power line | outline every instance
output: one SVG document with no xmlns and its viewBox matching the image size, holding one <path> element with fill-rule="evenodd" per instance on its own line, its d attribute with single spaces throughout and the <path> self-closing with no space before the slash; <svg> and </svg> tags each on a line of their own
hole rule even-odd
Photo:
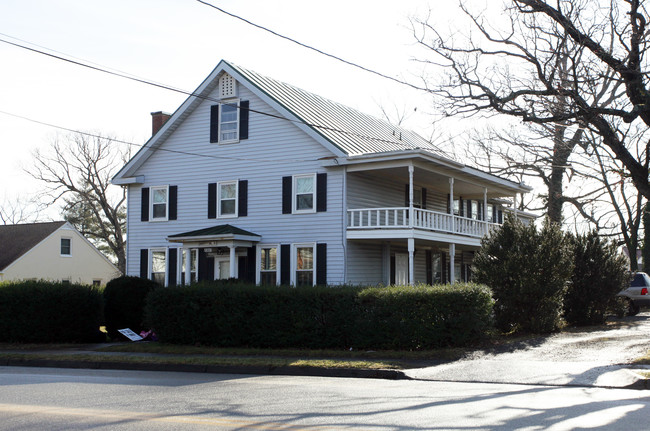
<svg viewBox="0 0 650 431">
<path fill-rule="evenodd" d="M 193 97 L 218 103 L 222 103 L 220 99 L 202 95 L 145 79 L 136 77 L 123 72 L 112 71 L 103 66 L 96 66 L 79 61 L 74 60 L 23 45 L 0 38 L 0 41 L 7 44 L 49 57 L 100 72 L 148 85 Z M 282 116 L 248 108 L 248 111 L 297 124 L 302 124 L 317 129 L 340 133 L 351 136 L 374 141 L 399 145 L 404 145 L 403 143 L 388 139 L 379 138 L 339 129 L 322 125 L 310 123 L 300 120 L 295 120 Z M 246 109 L 239 106 L 235 106 L 239 109 Z"/>
<path fill-rule="evenodd" d="M 209 154 L 205 154 L 182 151 L 159 147 L 155 148 L 150 148 L 151 151 L 161 151 L 170 153 L 222 160 L 224 159 L 229 160 L 279 163 L 292 162 L 311 162 L 319 160 L 317 159 L 257 159 L 248 157 L 244 158 L 225 156 L 220 156 Z M 49 123 L 1 110 L 0 109 L 0 114 L 2 114 L 49 127 L 100 139 L 106 139 L 115 142 L 140 148 L 144 148 L 146 144 L 138 144 L 131 142 L 99 135 Z"/>
<path fill-rule="evenodd" d="M 222 13 L 246 23 L 247 24 L 269 33 L 277 37 L 284 39 L 300 46 L 348 65 L 391 81 L 410 87 L 414 89 L 423 91 L 423 88 L 391 76 L 382 73 L 342 58 L 301 42 L 292 38 L 281 34 L 264 26 L 254 23 L 247 19 L 232 13 L 212 4 L 202 0 L 196 0 L 197 2 L 214 9 Z"/>
</svg>

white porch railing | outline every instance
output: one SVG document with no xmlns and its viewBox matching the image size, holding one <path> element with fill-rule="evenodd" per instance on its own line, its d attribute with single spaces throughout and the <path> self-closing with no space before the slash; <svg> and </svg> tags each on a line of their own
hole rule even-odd
<svg viewBox="0 0 650 431">
<path fill-rule="evenodd" d="M 480 238 L 486 235 L 490 230 L 498 225 L 487 222 L 439 212 L 414 208 L 414 218 L 412 227 L 409 220 L 409 207 L 399 207 L 395 208 L 380 208 L 348 209 L 347 229 L 402 229 L 411 228 L 450 233 Z"/>
</svg>

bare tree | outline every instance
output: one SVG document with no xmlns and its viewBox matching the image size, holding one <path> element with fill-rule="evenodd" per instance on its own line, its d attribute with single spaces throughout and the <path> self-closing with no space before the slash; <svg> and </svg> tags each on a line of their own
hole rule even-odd
<svg viewBox="0 0 650 431">
<path fill-rule="evenodd" d="M 125 215 L 126 190 L 110 184 L 110 180 L 117 170 L 128 161 L 130 153 L 129 148 L 119 145 L 111 138 L 88 134 L 77 133 L 62 137 L 58 135 L 46 151 L 36 150 L 34 154 L 34 168 L 26 172 L 46 185 L 43 194 L 49 206 L 62 201 L 64 214 L 77 228 L 92 241 L 109 250 L 116 260 L 118 268 L 123 272 L 125 267 Z"/>
<path fill-rule="evenodd" d="M 432 59 L 421 59 L 424 63 L 444 67 L 447 72 L 446 78 L 439 82 L 424 81 L 429 91 L 439 96 L 440 108 L 448 115 L 474 115 L 481 112 L 502 114 L 540 125 L 555 127 L 557 132 L 568 135 L 563 140 L 568 155 L 579 141 L 574 139 L 578 133 L 589 132 L 598 138 L 597 143 L 605 146 L 621 163 L 635 187 L 646 198 L 650 198 L 648 167 L 650 151 L 650 90 L 647 79 L 648 60 L 646 54 L 649 34 L 646 30 L 647 11 L 640 0 L 558 0 L 553 2 L 540 0 L 508 0 L 502 24 L 486 18 L 483 14 L 470 12 L 464 4 L 460 6 L 477 32 L 462 38 L 457 32 L 453 37 L 440 34 L 428 19 L 414 22 L 414 33 L 419 43 L 428 48 L 433 55 Z M 560 170 L 565 156 L 559 152 L 552 164 Z M 551 183 L 562 178 L 559 172 L 550 178 Z M 629 135 L 643 136 L 639 139 L 629 140 Z M 549 202 L 556 196 L 549 192 Z"/>
<path fill-rule="evenodd" d="M 17 197 L 12 199 L 7 197 L 6 196 L 0 204 L 0 223 L 5 225 L 35 222 L 39 219 L 39 208 L 36 202 L 32 199 L 25 200 Z"/>
</svg>

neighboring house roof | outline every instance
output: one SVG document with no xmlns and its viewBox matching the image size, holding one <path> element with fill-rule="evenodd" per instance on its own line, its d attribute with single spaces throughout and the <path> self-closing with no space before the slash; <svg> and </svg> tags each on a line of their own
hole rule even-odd
<svg viewBox="0 0 650 431">
<path fill-rule="evenodd" d="M 36 223 L 9 225 L 0 225 L 0 272 L 8 266 L 26 253 L 66 223 L 65 221 L 59 221 L 55 222 Z"/>
</svg>

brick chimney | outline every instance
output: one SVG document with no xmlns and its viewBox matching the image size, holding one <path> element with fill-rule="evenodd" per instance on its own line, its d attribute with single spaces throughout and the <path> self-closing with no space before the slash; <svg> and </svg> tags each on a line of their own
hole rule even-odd
<svg viewBox="0 0 650 431">
<path fill-rule="evenodd" d="M 151 113 L 152 119 L 152 136 L 155 135 L 171 116 L 172 115 L 161 111 Z"/>
</svg>

